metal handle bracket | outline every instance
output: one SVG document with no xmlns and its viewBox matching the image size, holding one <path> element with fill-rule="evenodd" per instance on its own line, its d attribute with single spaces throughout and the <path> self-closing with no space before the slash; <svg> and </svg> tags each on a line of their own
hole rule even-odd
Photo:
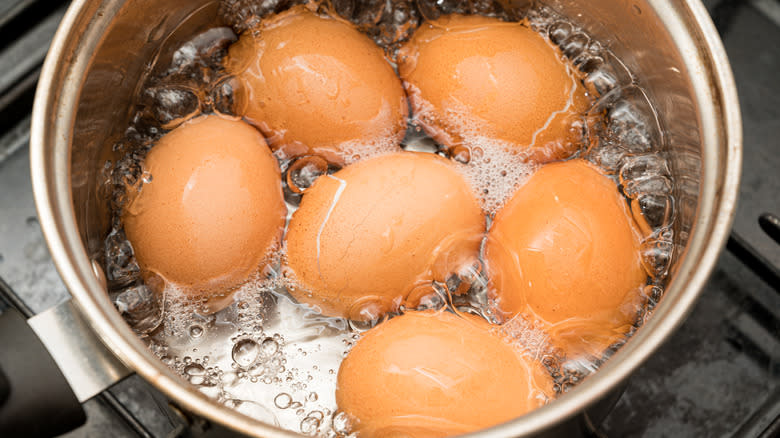
<svg viewBox="0 0 780 438">
<path fill-rule="evenodd" d="M 100 393 L 131 373 L 129 369 L 111 353 L 92 330 L 70 300 L 29 318 L 28 322 L 47 349 L 67 380 L 79 401 L 83 402 Z"/>
</svg>

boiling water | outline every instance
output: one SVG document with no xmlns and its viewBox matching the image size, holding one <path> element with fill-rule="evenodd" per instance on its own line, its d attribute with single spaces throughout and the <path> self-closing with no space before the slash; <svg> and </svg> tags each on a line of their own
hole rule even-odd
<svg viewBox="0 0 780 438">
<path fill-rule="evenodd" d="M 152 178 L 140 170 L 145 155 L 159 137 L 188 119 L 203 113 L 231 114 L 237 82 L 223 72 L 219 64 L 238 33 L 257 24 L 262 16 L 283 10 L 300 1 L 222 0 L 216 23 L 226 23 L 197 35 L 177 48 L 167 66 L 155 66 L 136 99 L 139 107 L 122 139 L 113 146 L 120 160 L 105 164 L 103 190 L 113 210 L 113 227 L 104 244 L 110 294 L 118 310 L 161 360 L 206 394 L 246 415 L 309 435 L 344 436 L 350 434 L 348 418 L 335 405 L 336 376 L 341 362 L 361 333 L 382 321 L 363 323 L 325 317 L 297 303 L 285 292 L 293 276 L 278 263 L 257 275 L 237 292 L 231 306 L 211 316 L 201 312 L 202 304 L 169 286 L 162 296 L 152 293 L 140 278 L 140 270 L 119 220 L 127 198 L 127 187 L 139 189 Z M 558 45 L 569 60 L 586 75 L 583 81 L 590 94 L 597 97 L 585 119 L 588 146 L 577 154 L 602 168 L 619 186 L 646 237 L 640 249 L 649 280 L 641 292 L 647 303 L 637 311 L 636 329 L 643 324 L 662 295 L 664 279 L 672 262 L 674 207 L 671 173 L 664 153 L 665 141 L 653 108 L 632 74 L 607 50 L 567 20 L 542 7 L 506 9 L 501 2 L 479 1 L 336 1 L 314 5 L 349 20 L 388 51 L 391 57 L 421 21 L 450 13 L 477 13 L 512 20 L 527 19 L 531 27 Z M 620 346 L 616 344 L 601 357 L 568 360 L 549 345 L 546 334 L 535 324 L 519 318 L 501 322 L 488 299 L 488 281 L 480 262 L 434 287 L 421 306 L 476 314 L 501 325 L 493 329 L 525 353 L 542 362 L 554 377 L 556 393 L 565 392 L 592 372 Z M 403 148 L 451 156 L 474 186 L 491 214 L 536 170 L 495 141 L 473 136 L 467 146 L 444 151 L 411 120 Z M 279 156 L 289 220 L 306 189 L 319 177 L 339 170 L 317 156 L 291 160 Z M 276 259 L 284 260 L 283 248 Z"/>
<path fill-rule="evenodd" d="M 274 284 L 259 279 L 244 286 L 236 295 L 236 303 L 216 314 L 205 316 L 197 313 L 195 304 L 174 296 L 166 297 L 167 314 L 157 332 L 148 338 L 151 348 L 170 366 L 209 396 L 263 421 L 308 433 L 327 428 L 335 412 L 334 381 L 339 364 L 357 336 L 344 319 L 324 317 L 309 309 L 295 303 Z"/>
</svg>

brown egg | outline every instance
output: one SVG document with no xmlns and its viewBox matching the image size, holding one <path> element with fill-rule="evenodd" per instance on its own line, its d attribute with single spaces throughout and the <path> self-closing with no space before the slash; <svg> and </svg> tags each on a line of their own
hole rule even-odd
<svg viewBox="0 0 780 438">
<path fill-rule="evenodd" d="M 361 436 L 382 437 L 396 436 L 439 437 L 468 433 L 509 421 L 539 407 L 552 392 L 552 379 L 539 364 L 520 354 L 498 335 L 490 331 L 490 324 L 478 318 L 465 318 L 446 312 L 425 311 L 407 313 L 383 323 L 363 334 L 339 368 L 336 396 L 338 407 L 356 421 L 355 428 Z"/>
<path fill-rule="evenodd" d="M 412 104 L 414 118 L 436 141 L 449 147 L 468 145 L 481 137 L 501 141 L 521 150 L 530 160 L 543 162 L 567 157 L 579 148 L 583 141 L 582 116 L 589 104 L 578 74 L 563 59 L 559 49 L 522 23 L 512 23 L 481 16 L 450 15 L 422 25 L 399 53 L 399 71 Z"/>
<path fill-rule="evenodd" d="M 634 321 L 640 301 L 639 289 L 647 279 L 640 261 L 640 233 L 616 185 L 592 165 L 582 160 L 572 161 L 545 165 L 529 179 L 497 214 L 489 232 L 486 247 L 487 268 L 501 309 L 510 316 L 520 313 L 542 320 L 552 336 L 552 341 L 570 355 L 577 355 L 583 352 L 598 356 L 608 345 L 622 337 Z"/>
<path fill-rule="evenodd" d="M 475 262 L 486 222 L 471 187 L 450 161 L 434 154 L 402 152 L 372 158 L 350 165 L 331 175 L 319 177 L 304 194 L 300 207 L 293 215 L 287 235 L 287 260 L 300 286 L 291 291 L 297 300 L 317 306 L 323 314 L 360 320 L 371 319 L 396 308 L 415 288 L 430 285 L 432 280 L 445 280 L 449 273 L 458 272 L 461 267 Z"/>
<path fill-rule="evenodd" d="M 243 86 L 245 108 L 238 110 L 248 121 L 261 129 L 273 150 L 281 149 L 286 156 L 318 154 L 335 163 L 349 162 L 355 154 L 366 156 L 376 149 L 395 150 L 405 133 L 408 109 L 402 85 L 379 47 L 345 21 L 320 16 L 301 7 L 294 8 L 265 20 L 253 31 L 244 33 L 230 49 L 226 64 L 228 71 L 237 75 Z"/>
<path fill-rule="evenodd" d="M 184 124 L 162 137 L 146 157 L 143 168 L 151 180 L 143 184 L 139 193 L 131 195 L 131 200 L 122 217 L 126 233 L 145 276 L 157 276 L 193 295 L 222 296 L 227 299 L 208 302 L 212 312 L 229 303 L 227 292 L 239 285 L 258 269 L 264 259 L 278 244 L 287 212 L 282 197 L 279 167 L 259 132 L 244 122 L 230 120 L 215 116 L 204 116 Z"/>
</svg>

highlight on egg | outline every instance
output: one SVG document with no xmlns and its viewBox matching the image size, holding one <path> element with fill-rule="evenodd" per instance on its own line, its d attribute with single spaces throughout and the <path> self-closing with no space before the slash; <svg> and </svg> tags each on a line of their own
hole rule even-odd
<svg viewBox="0 0 780 438">
<path fill-rule="evenodd" d="M 396 309 L 416 289 L 430 290 L 432 280 L 443 281 L 463 267 L 476 263 L 480 244 L 485 228 L 485 219 L 472 188 L 451 161 L 434 154 L 409 152 L 402 152 L 370 158 L 348 166 L 333 174 L 319 177 L 305 193 L 299 208 L 293 215 L 289 225 L 286 240 L 287 262 L 298 284 L 289 291 L 298 301 L 316 306 L 323 314 L 359 320 L 369 320 Z"/>
<path fill-rule="evenodd" d="M 442 437 L 472 432 L 514 419 L 542 405 L 552 393 L 552 380 L 544 368 L 532 359 L 516 350 L 499 335 L 491 330 L 492 326 L 481 318 L 455 314 L 444 311 L 424 311 L 406 313 L 382 323 L 362 335 L 339 368 L 336 395 L 337 405 L 353 419 L 353 427 L 361 436 L 382 437 L 393 436 Z"/>
<path fill-rule="evenodd" d="M 648 277 L 641 264 L 640 252 L 641 234 L 614 182 L 586 161 L 580 159 L 543 165 L 496 215 L 488 234 L 485 250 L 486 263 L 498 307 L 510 318 L 518 314 L 543 323 L 554 344 L 570 357 L 586 354 L 599 357 L 610 344 L 624 337 L 636 319 L 636 313 L 641 304 L 640 290 Z"/>
<path fill-rule="evenodd" d="M 286 157 L 317 154 L 336 164 L 341 165 L 380 151 L 398 150 L 398 144 L 405 135 L 408 107 L 402 84 L 381 49 L 367 36 L 342 19 L 319 15 L 300 5 L 262 20 L 257 28 L 243 33 L 237 43 L 231 46 L 225 64 L 227 70 L 238 78 L 241 86 L 237 91 L 239 104 L 236 112 L 261 130 L 274 151 L 278 150 Z"/>
<path fill-rule="evenodd" d="M 214 312 L 231 303 L 230 293 L 257 272 L 270 253 L 278 247 L 287 213 L 282 195 L 279 166 L 259 132 L 246 123 L 213 115 L 196 118 L 183 124 L 162 137 L 150 150 L 143 164 L 144 181 L 140 187 L 128 187 L 129 201 L 122 215 L 125 231 L 148 284 L 155 285 L 158 293 L 166 285 L 175 286 L 188 295 L 209 298 L 204 310 Z"/>
<path fill-rule="evenodd" d="M 398 53 L 398 69 L 410 99 L 415 122 L 439 143 L 451 148 L 462 145 L 469 147 L 489 141 L 507 145 L 523 155 L 530 161 L 543 162 L 565 158 L 577 151 L 584 142 L 583 116 L 589 105 L 579 73 L 565 61 L 559 49 L 525 24 L 481 16 L 452 14 L 423 24 Z"/>
</svg>

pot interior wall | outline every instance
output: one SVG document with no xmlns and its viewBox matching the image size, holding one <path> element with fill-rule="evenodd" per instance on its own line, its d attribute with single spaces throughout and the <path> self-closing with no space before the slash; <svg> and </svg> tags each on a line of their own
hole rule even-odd
<svg viewBox="0 0 780 438">
<path fill-rule="evenodd" d="M 212 25 L 218 3 L 212 0 L 172 0 L 162 3 L 152 0 L 130 0 L 125 2 L 110 24 L 90 62 L 81 92 L 74 126 L 71 153 L 71 181 L 76 218 L 84 245 L 91 257 L 102 260 L 103 242 L 110 226 L 110 215 L 106 193 L 101 193 L 100 184 L 107 175 L 104 169 L 105 161 L 120 158 L 112 149 L 115 142 L 120 139 L 136 109 L 133 103 L 134 97 L 157 59 L 172 55 L 170 48 Z"/>
</svg>

